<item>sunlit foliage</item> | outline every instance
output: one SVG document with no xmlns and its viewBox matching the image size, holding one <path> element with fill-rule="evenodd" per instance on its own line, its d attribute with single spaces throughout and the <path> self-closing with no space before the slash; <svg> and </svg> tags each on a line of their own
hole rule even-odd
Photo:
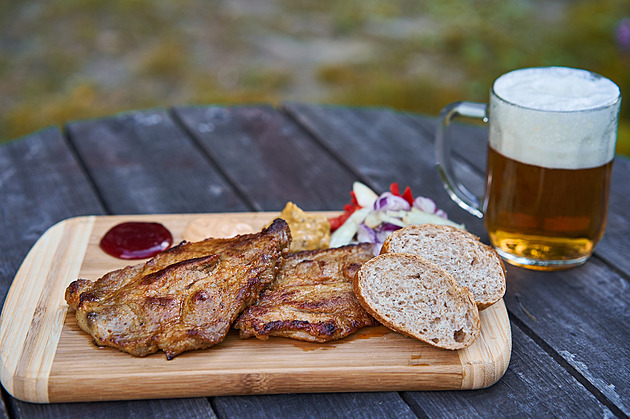
<svg viewBox="0 0 630 419">
<path fill-rule="evenodd" d="M 434 115 L 446 104 L 456 100 L 486 101 L 491 83 L 500 74 L 522 66 L 563 65 L 593 70 L 618 82 L 625 97 L 630 99 L 630 40 L 624 37 L 624 24 L 630 25 L 630 3 L 626 0 L 423 0 L 319 0 L 228 0 L 224 1 L 170 0 L 81 0 L 16 2 L 0 0 L 0 141 L 14 138 L 50 125 L 63 125 L 66 121 L 102 116 L 132 109 L 190 104 L 278 103 L 289 100 L 350 105 L 380 106 Z M 618 150 L 630 155 L 630 103 L 623 103 Z"/>
</svg>

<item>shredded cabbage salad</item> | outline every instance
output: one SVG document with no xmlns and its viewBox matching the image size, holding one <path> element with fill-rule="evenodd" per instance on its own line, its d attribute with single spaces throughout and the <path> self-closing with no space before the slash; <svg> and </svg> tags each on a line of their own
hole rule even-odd
<svg viewBox="0 0 630 419">
<path fill-rule="evenodd" d="M 385 239 L 394 231 L 409 225 L 430 223 L 435 224 L 445 224 L 464 229 L 463 225 L 457 224 L 448 219 L 446 213 L 437 207 L 434 201 L 429 198 L 419 196 L 414 199 L 409 186 L 401 194 L 397 183 L 392 183 L 389 191 L 378 195 L 367 186 L 360 182 L 354 182 L 351 194 L 352 202 L 344 207 L 344 213 L 337 217 L 330 219 L 332 233 L 330 241 L 331 248 L 349 244 L 367 242 L 375 244 L 373 253 L 378 254 Z"/>
</svg>

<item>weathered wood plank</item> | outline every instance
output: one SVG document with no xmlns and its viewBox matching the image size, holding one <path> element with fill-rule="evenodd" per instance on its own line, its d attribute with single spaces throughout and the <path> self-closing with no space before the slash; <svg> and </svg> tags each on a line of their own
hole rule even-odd
<svg viewBox="0 0 630 419">
<path fill-rule="evenodd" d="M 249 209 L 223 177 L 212 166 L 204 155 L 178 127 L 164 110 L 149 110 L 149 111 L 126 113 L 109 118 L 69 123 L 67 128 L 70 138 L 89 174 L 104 200 L 107 210 L 114 214 L 169 213 L 236 211 Z"/>
<path fill-rule="evenodd" d="M 310 418 L 314 419 L 353 418 L 415 418 L 416 416 L 407 404 L 401 402 L 400 396 L 396 392 L 378 393 L 358 393 L 304 394 L 270 395 L 254 397 L 242 397 L 238 396 L 219 398 L 212 404 L 220 417 L 245 417 L 254 419 L 275 417 L 280 418 Z"/>
<path fill-rule="evenodd" d="M 0 277 L 3 301 L 9 286 L 22 260 L 30 248 L 45 230 L 60 220 L 75 216 L 89 214 L 103 214 L 104 210 L 98 197 L 60 132 L 56 129 L 47 129 L 0 147 L 0 230 L 4 237 L 0 244 Z M 16 417 L 68 417 L 101 416 L 105 409 L 114 416 L 125 417 L 137 415 L 145 416 L 147 412 L 157 417 L 181 416 L 182 412 L 196 412 L 196 416 L 211 417 L 215 414 L 206 398 L 167 401 L 151 400 L 122 403 L 108 403 L 101 406 L 65 404 L 40 405 L 23 402 L 6 395 L 6 404 Z"/>
<path fill-rule="evenodd" d="M 306 210 L 341 209 L 349 200 L 353 176 L 333 160 L 328 153 L 311 140 L 295 123 L 271 107 L 262 106 L 258 107 L 184 107 L 175 109 L 175 113 L 230 180 L 248 199 L 256 210 L 280 211 L 289 200 Z"/>
<path fill-rule="evenodd" d="M 0 291 L 3 302 L 13 278 L 21 262 L 37 239 L 50 227 L 59 221 L 75 215 L 92 214 L 103 214 L 103 209 L 58 129 L 47 129 L 24 138 L 13 141 L 0 147 L 0 229 L 2 236 L 0 243 Z"/>
<path fill-rule="evenodd" d="M 516 317 L 613 403 L 619 407 L 626 415 L 630 415 L 630 389 L 627 382 L 630 372 L 630 363 L 619 361 L 630 359 L 630 309 L 630 288 L 626 280 L 596 257 L 583 266 L 567 271 L 543 273 L 532 273 L 524 269 L 509 268 L 509 291 L 504 299 L 511 315 Z"/>
<path fill-rule="evenodd" d="M 577 382 L 575 378 L 559 365 L 516 326 L 512 325 L 514 346 L 512 360 L 504 378 L 490 388 L 476 391 L 434 392 L 412 392 L 404 393 L 404 397 L 415 411 L 420 411 L 430 417 L 456 418 L 517 417 L 612 417 L 614 413 Z M 566 391 L 558 391 L 559 387 Z"/>
<path fill-rule="evenodd" d="M 205 398 L 196 398 L 194 399 L 179 399 L 147 400 L 112 402 L 72 403 L 55 404 L 51 405 L 26 403 L 12 403 L 12 410 L 16 417 L 32 418 L 36 417 L 49 418 L 80 418 L 84 419 L 115 418 L 156 418 L 209 419 L 217 417 Z"/>
<path fill-rule="evenodd" d="M 630 212 L 630 159 L 623 157 L 616 157 L 613 167 L 612 182 L 606 231 L 602 239 L 595 249 L 595 254 L 607 262 L 611 265 L 625 273 L 626 278 L 630 278 L 630 259 L 628 256 L 628 249 L 630 249 L 630 217 L 627 216 Z"/>
<path fill-rule="evenodd" d="M 5 389 L 0 389 L 0 391 L 2 391 L 0 398 L 0 418 L 4 419 L 7 418 L 11 417 L 9 412 L 8 405 L 9 401 L 11 397 L 3 390 Z"/>
<path fill-rule="evenodd" d="M 627 306 L 630 299 L 625 291 L 628 283 L 595 259 L 579 269 L 564 271 L 560 274 L 550 274 L 509 268 L 506 302 L 511 313 L 543 340 L 551 351 L 559 354 L 570 364 L 575 363 L 575 354 L 579 354 L 578 360 L 589 366 L 598 363 L 600 358 L 618 359 L 620 352 L 628 358 L 627 350 L 611 336 L 616 335 L 626 340 L 630 336 Z M 409 182 L 417 193 L 425 194 L 435 200 L 440 207 L 446 207 L 451 217 L 467 225 L 470 230 L 484 237 L 483 225 L 466 214 L 457 219 L 459 209 L 452 210 L 438 178 L 428 171 L 434 171 L 432 138 L 427 138 L 427 130 L 417 129 L 417 125 L 407 125 L 404 121 L 408 119 L 393 112 L 377 111 L 370 109 L 342 109 L 300 104 L 289 104 L 286 109 L 319 140 L 338 152 L 350 149 L 358 150 L 345 161 L 356 171 L 364 174 L 370 183 L 380 186 L 390 180 L 412 178 Z M 582 377 L 622 409 L 616 394 L 626 397 L 628 386 L 620 383 L 625 371 L 612 371 L 605 368 L 587 371 L 576 369 Z M 526 297 L 531 302 L 533 311 L 544 310 L 545 318 L 563 318 L 563 322 L 530 322 L 529 315 L 520 310 L 518 299 L 522 300 Z M 565 402 L 568 408 L 575 403 L 570 396 L 582 386 L 577 384 L 559 389 L 554 397 Z M 600 329 L 595 335 L 601 340 L 585 338 L 576 343 L 567 337 L 577 328 L 589 330 Z M 466 179 L 476 184 L 483 182 L 482 171 L 472 167 Z M 546 365 L 534 365 L 528 373 L 533 383 Z M 602 300 L 592 297 L 603 294 L 616 298 L 614 305 L 602 304 Z M 575 283 L 583 283 L 582 288 L 570 290 L 574 299 L 565 298 L 565 291 Z M 596 272 L 591 280 L 598 283 L 588 283 L 585 272 Z M 617 384 L 623 389 L 611 394 L 608 388 Z M 510 389 L 506 387 L 504 397 L 517 397 Z M 574 301 L 580 301 L 582 314 L 578 315 Z M 546 399 L 550 395 L 538 393 L 531 396 Z M 369 159 L 371 152 L 379 154 L 379 159 Z M 421 177 L 424 183 L 413 183 L 413 179 Z M 598 293 L 592 293 L 592 287 L 597 287 Z M 609 323 L 595 319 L 611 319 Z M 363 147 L 358 147 L 358 137 Z M 518 288 L 519 283 L 528 284 Z M 421 119 L 418 125 L 426 123 Z M 558 277 L 563 279 L 558 285 Z"/>
</svg>

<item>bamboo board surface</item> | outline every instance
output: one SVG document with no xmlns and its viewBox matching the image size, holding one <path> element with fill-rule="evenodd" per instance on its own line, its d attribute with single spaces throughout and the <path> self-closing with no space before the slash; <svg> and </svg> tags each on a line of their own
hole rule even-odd
<svg viewBox="0 0 630 419">
<path fill-rule="evenodd" d="M 173 234 L 175 244 L 184 239 L 191 241 L 208 237 L 225 237 L 259 230 L 275 217 L 276 213 L 221 213 L 217 214 L 187 214 L 77 217 L 62 221 L 52 227 L 36 242 L 19 269 L 7 296 L 0 320 L 0 377 L 4 388 L 16 398 L 38 403 L 159 398 L 271 393 L 474 389 L 490 386 L 500 379 L 509 364 L 512 343 L 509 319 L 503 300 L 481 312 L 481 335 L 473 345 L 461 351 L 441 350 L 391 331 L 381 326 L 362 329 L 345 339 L 322 344 L 272 337 L 266 341 L 239 338 L 232 330 L 223 342 L 207 350 L 187 352 L 168 362 L 162 352 L 143 358 L 137 358 L 112 348 L 98 348 L 89 336 L 80 330 L 64 299 L 65 288 L 76 278 L 95 280 L 112 270 L 143 261 L 124 261 L 109 256 L 100 250 L 98 242 L 108 229 L 123 221 L 153 221 L 163 223 Z"/>
</svg>

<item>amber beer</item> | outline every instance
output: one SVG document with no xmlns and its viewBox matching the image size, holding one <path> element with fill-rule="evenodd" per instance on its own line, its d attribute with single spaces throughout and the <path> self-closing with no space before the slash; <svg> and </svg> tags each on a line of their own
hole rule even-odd
<svg viewBox="0 0 630 419">
<path fill-rule="evenodd" d="M 612 161 L 598 167 L 581 169 L 555 169 L 526 164 L 506 157 L 490 147 L 488 157 L 488 175 L 484 218 L 487 230 L 493 243 L 501 254 L 517 264 L 535 260 L 542 269 L 568 263 L 572 265 L 583 261 L 590 256 L 596 243 L 600 240 L 605 230 Z M 543 261 L 555 262 L 548 266 Z"/>
<path fill-rule="evenodd" d="M 513 71 L 498 78 L 492 86 L 489 106 L 470 102 L 460 102 L 447 106 L 442 113 L 442 123 L 437 133 L 436 154 L 439 170 L 447 190 L 453 199 L 470 212 L 483 218 L 492 243 L 501 256 L 510 263 L 534 269 L 551 270 L 579 265 L 587 260 L 604 234 L 621 99 L 619 87 L 610 80 L 588 71 L 563 67 L 541 67 Z M 484 118 L 489 121 L 489 144 L 485 194 L 482 201 L 458 181 L 448 157 L 449 146 L 448 126 L 456 116 Z"/>
</svg>

